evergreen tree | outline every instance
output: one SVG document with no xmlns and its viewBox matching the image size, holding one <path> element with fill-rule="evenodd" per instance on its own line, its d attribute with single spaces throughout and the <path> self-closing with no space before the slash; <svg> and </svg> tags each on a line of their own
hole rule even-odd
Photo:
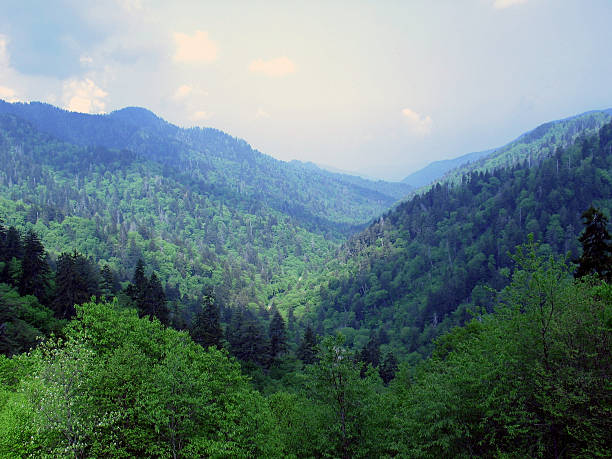
<svg viewBox="0 0 612 459">
<path fill-rule="evenodd" d="M 120 285 L 116 275 L 111 269 L 108 265 L 104 265 L 100 272 L 100 291 L 101 295 L 108 297 L 113 296 L 120 290 Z"/>
<path fill-rule="evenodd" d="M 203 300 L 203 304 L 201 310 L 196 314 L 194 322 L 190 330 L 190 334 L 195 342 L 206 348 L 210 346 L 214 346 L 220 349 L 223 332 L 220 323 L 220 316 L 219 309 L 212 297 L 207 295 Z"/>
<path fill-rule="evenodd" d="M 2 243 L 2 252 L 1 261 L 9 261 L 13 258 L 20 259 L 23 257 L 23 248 L 21 236 L 18 230 L 13 226 L 8 228 L 5 234 L 3 234 Z"/>
<path fill-rule="evenodd" d="M 309 324 L 305 331 L 304 335 L 300 344 L 297 351 L 297 357 L 305 364 L 314 364 L 317 360 L 317 338 L 311 326 Z"/>
<path fill-rule="evenodd" d="M 385 385 L 387 385 L 395 376 L 397 372 L 398 368 L 398 362 L 392 352 L 388 352 L 383 359 L 381 364 L 379 368 L 379 374 Z"/>
<path fill-rule="evenodd" d="M 169 323 L 169 313 L 164 290 L 155 272 L 153 272 L 146 287 L 144 300 L 141 306 L 141 314 L 150 316 L 151 317 L 157 317 L 160 321 L 162 323 L 166 325 Z"/>
<path fill-rule="evenodd" d="M 232 353 L 235 357 L 245 362 L 251 362 L 263 367 L 269 363 L 269 347 L 260 323 L 252 312 L 248 310 L 235 311 L 228 332 L 228 341 L 230 342 Z"/>
<path fill-rule="evenodd" d="M 273 360 L 287 351 L 287 332 L 284 320 L 278 311 L 276 309 L 271 320 L 269 327 L 270 351 L 270 358 Z"/>
<path fill-rule="evenodd" d="M 68 253 L 62 253 L 58 258 L 56 276 L 56 296 L 53 302 L 53 306 L 57 316 L 60 318 L 70 318 L 74 316 L 76 312 L 74 306 L 89 301 L 91 297 L 99 294 L 99 283 L 96 270 L 92 262 L 75 250 L 72 254 Z"/>
<path fill-rule="evenodd" d="M 43 246 L 38 236 L 34 231 L 30 230 L 25 236 L 21 275 L 19 281 L 19 294 L 24 295 L 32 294 L 37 297 L 44 304 L 47 296 L 49 267 L 47 263 L 47 256 Z"/>
<path fill-rule="evenodd" d="M 583 253 L 577 261 L 578 265 L 575 275 L 576 278 L 582 277 L 586 275 L 593 274 L 610 282 L 612 279 L 612 239 L 607 229 L 608 218 L 598 209 L 592 206 L 582 214 L 583 222 L 585 226 L 584 233 L 578 238 L 582 245 Z"/>
<path fill-rule="evenodd" d="M 368 365 L 370 365 L 375 368 L 379 366 L 380 360 L 380 354 L 379 345 L 378 341 L 376 337 L 371 337 L 367 344 L 357 356 L 358 360 L 362 362 L 361 371 L 361 376 L 364 377 L 367 369 Z"/>
<path fill-rule="evenodd" d="M 19 282 L 20 272 L 20 266 L 18 262 L 23 258 L 23 247 L 21 235 L 13 225 L 5 232 L 3 227 L 2 236 L 2 251 L 0 257 L 0 261 L 4 262 L 1 274 L 1 281 L 10 285 L 17 286 Z"/>
</svg>

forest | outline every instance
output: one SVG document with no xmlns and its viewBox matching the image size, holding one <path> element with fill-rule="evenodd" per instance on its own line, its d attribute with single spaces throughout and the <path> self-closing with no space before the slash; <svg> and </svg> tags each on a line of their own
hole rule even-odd
<svg viewBox="0 0 612 459">
<path fill-rule="evenodd" d="M 127 109 L 101 116 L 68 113 L 43 104 L 3 104 L 0 119 L 0 400 L 0 457 L 609 457 L 612 440 L 611 340 L 612 330 L 612 241 L 607 220 L 612 208 L 612 123 L 599 112 L 534 131 L 500 152 L 495 161 L 458 169 L 432 186 L 409 195 L 409 186 L 344 177 L 303 165 L 275 161 L 220 131 L 178 129 L 143 109 Z"/>
</svg>

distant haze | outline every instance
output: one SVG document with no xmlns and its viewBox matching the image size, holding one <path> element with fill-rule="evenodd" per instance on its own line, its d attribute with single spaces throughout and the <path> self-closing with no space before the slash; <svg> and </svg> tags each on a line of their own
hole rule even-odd
<svg viewBox="0 0 612 459">
<path fill-rule="evenodd" d="M 94 2 L 5 1 L 0 16 L 0 99 L 15 101 L 41 100 L 76 111 L 101 113 L 127 106 L 144 106 L 179 126 L 212 126 L 244 139 L 263 152 L 280 159 L 308 161 L 377 178 L 399 180 L 428 163 L 502 145 L 538 124 L 594 109 L 612 107 L 612 55 L 608 49 L 612 39 L 612 1 L 531 0 L 348 1 L 169 2 L 141 0 L 113 0 Z"/>
</svg>

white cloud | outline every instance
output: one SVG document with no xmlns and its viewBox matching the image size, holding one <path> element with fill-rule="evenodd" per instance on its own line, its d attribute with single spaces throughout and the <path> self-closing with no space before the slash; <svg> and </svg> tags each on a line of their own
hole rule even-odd
<svg viewBox="0 0 612 459">
<path fill-rule="evenodd" d="M 177 88 L 173 96 L 173 99 L 178 100 L 180 100 L 185 98 L 190 95 L 189 94 L 193 92 L 193 86 L 185 84 L 183 84 Z"/>
<path fill-rule="evenodd" d="M 503 9 L 516 5 L 523 4 L 527 2 L 527 0 L 495 0 L 493 6 L 497 9 Z"/>
<path fill-rule="evenodd" d="M 406 123 L 414 133 L 424 135 L 430 134 L 431 132 L 433 122 L 429 115 L 424 116 L 414 111 L 409 108 L 405 108 L 401 112 L 403 116 Z"/>
<path fill-rule="evenodd" d="M 90 56 L 85 55 L 81 56 L 79 60 L 82 65 L 91 65 L 93 62 L 93 58 Z"/>
<path fill-rule="evenodd" d="M 116 3 L 125 10 L 129 12 L 131 12 L 138 11 L 143 9 L 142 1 L 140 0 L 116 0 Z"/>
<path fill-rule="evenodd" d="M 72 79 L 65 82 L 63 86 L 63 94 L 64 106 L 67 110 L 86 113 L 102 113 L 105 109 L 105 99 L 109 94 L 99 87 L 89 77 L 83 80 Z"/>
<path fill-rule="evenodd" d="M 200 111 L 196 111 L 190 116 L 191 120 L 196 121 L 201 121 L 210 119 L 212 117 L 212 113 L 201 110 Z"/>
<path fill-rule="evenodd" d="M 174 33 L 174 39 L 176 46 L 176 51 L 173 59 L 177 62 L 195 63 L 200 62 L 211 62 L 217 59 L 218 48 L 215 42 L 209 39 L 207 32 L 197 30 L 193 36 L 181 33 Z"/>
<path fill-rule="evenodd" d="M 283 56 L 283 57 L 274 58 L 269 60 L 258 59 L 251 62 L 249 66 L 249 71 L 273 77 L 281 77 L 290 74 L 295 73 L 296 67 L 293 61 L 288 58 Z"/>
<path fill-rule="evenodd" d="M 261 108 L 258 108 L 257 113 L 256 111 L 255 118 L 258 119 L 265 119 L 270 118 L 270 114 Z"/>
<path fill-rule="evenodd" d="M 8 40 L 8 38 L 4 35 L 0 35 L 0 70 L 4 67 L 9 67 L 9 56 L 7 48 Z"/>
<path fill-rule="evenodd" d="M 17 102 L 20 100 L 16 97 L 16 91 L 8 87 L 4 86 L 0 86 L 0 99 L 13 103 L 13 102 Z"/>
</svg>

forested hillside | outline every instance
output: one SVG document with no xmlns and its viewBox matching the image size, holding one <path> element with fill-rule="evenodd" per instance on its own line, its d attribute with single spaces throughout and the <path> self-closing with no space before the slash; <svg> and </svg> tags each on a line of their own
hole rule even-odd
<svg viewBox="0 0 612 459">
<path fill-rule="evenodd" d="M 62 252 L 75 249 L 114 270 L 122 282 L 130 279 L 139 258 L 144 260 L 149 270 L 156 271 L 165 286 L 183 296 L 194 299 L 211 290 L 219 302 L 226 305 L 265 307 L 276 292 L 285 291 L 317 268 L 344 236 L 380 213 L 408 191 L 408 186 L 365 181 L 351 182 L 339 175 L 280 162 L 253 150 L 245 142 L 212 129 L 179 129 L 143 109 L 130 108 L 102 116 L 70 113 L 45 104 L 2 104 L 0 120 L 0 153 L 3 166 L 0 176 L 0 211 L 8 224 L 23 228 L 35 228 L 53 260 Z"/>
<path fill-rule="evenodd" d="M 444 183 L 449 182 L 456 184 L 460 182 L 463 176 L 472 172 L 480 172 L 491 171 L 500 167 L 509 167 L 526 161 L 527 163 L 536 162 L 542 157 L 550 156 L 557 148 L 565 148 L 572 144 L 578 136 L 596 132 L 612 118 L 612 109 L 591 111 L 564 119 L 548 122 L 520 136 L 513 141 L 499 148 L 493 149 L 479 159 L 467 161 L 444 174 L 432 178 L 432 182 Z"/>
<path fill-rule="evenodd" d="M 306 313 L 320 334 L 342 331 L 350 345 L 361 348 L 373 340 L 384 349 L 391 349 L 405 358 L 412 353 L 413 358 L 429 354 L 433 339 L 456 325 L 463 323 L 482 308 L 490 312 L 493 299 L 491 288 L 499 289 L 508 283 L 508 270 L 511 265 L 510 253 L 516 245 L 525 242 L 529 233 L 543 243 L 543 249 L 556 254 L 569 253 L 571 259 L 579 256 L 577 237 L 581 229 L 581 215 L 592 203 L 609 215 L 612 208 L 612 125 L 608 124 L 595 134 L 583 135 L 567 147 L 541 153 L 537 158 L 487 172 L 475 172 L 463 177 L 460 185 L 438 184 L 425 193 L 417 195 L 383 216 L 366 230 L 350 238 L 327 268 L 327 272 L 300 291 L 295 291 L 286 297 Z"/>
<path fill-rule="evenodd" d="M 612 211 L 612 122 L 596 130 L 586 121 L 555 149 L 550 142 L 531 156 L 440 183 L 391 208 L 405 188 L 278 162 L 217 130 L 181 130 L 138 108 L 97 117 L 69 113 L 44 105 L 3 105 L 10 114 L 0 115 L 0 457 L 340 457 L 609 457 L 612 440 L 612 351 L 612 244 L 607 217 Z M 550 130 L 520 145 L 540 145 Z M 359 226 L 379 214 L 368 227 Z"/>
</svg>

